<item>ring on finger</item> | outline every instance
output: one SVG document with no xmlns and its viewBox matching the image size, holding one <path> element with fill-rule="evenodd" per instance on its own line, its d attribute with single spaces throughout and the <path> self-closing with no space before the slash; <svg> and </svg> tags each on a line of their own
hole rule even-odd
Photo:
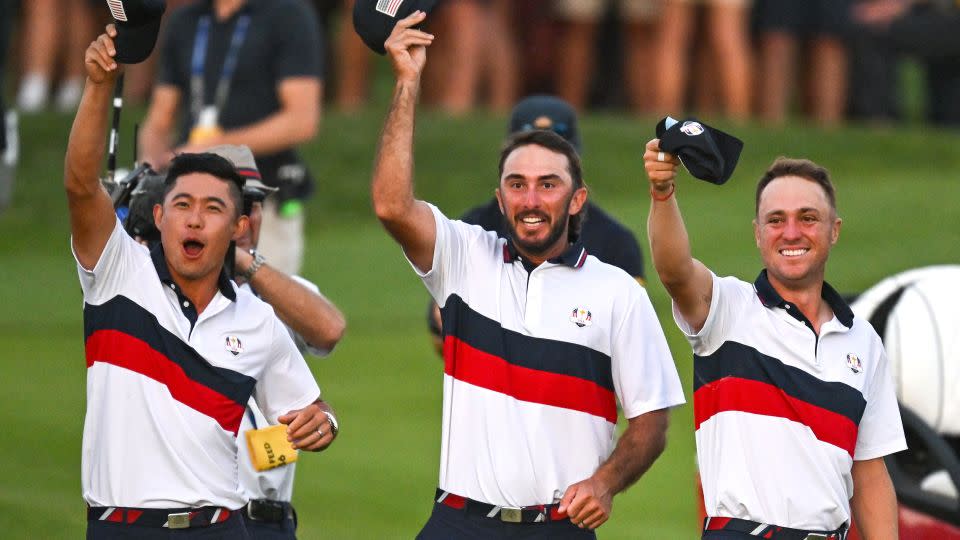
<svg viewBox="0 0 960 540">
<path fill-rule="evenodd" d="M 321 437 L 325 436 L 324 435 L 324 433 L 322 429 L 318 428 L 317 431 L 318 435 Z"/>
<path fill-rule="evenodd" d="M 665 155 L 663 151 L 659 151 L 657 155 L 657 161 L 661 162 L 665 161 Z"/>
</svg>

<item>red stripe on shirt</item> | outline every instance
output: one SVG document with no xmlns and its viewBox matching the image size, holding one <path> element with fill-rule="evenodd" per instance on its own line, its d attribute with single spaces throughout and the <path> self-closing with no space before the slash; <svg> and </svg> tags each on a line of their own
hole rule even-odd
<svg viewBox="0 0 960 540">
<path fill-rule="evenodd" d="M 612 423 L 617 422 L 617 411 L 614 393 L 590 381 L 567 375 L 547 372 L 514 365 L 499 357 L 475 348 L 449 334 L 444 341 L 445 373 L 460 381 L 501 393 L 523 401 L 575 410 L 601 417 Z"/>
<path fill-rule="evenodd" d="M 720 412 L 736 411 L 784 418 L 804 425 L 811 429 L 817 439 L 845 450 L 852 458 L 855 450 L 858 431 L 857 425 L 844 415 L 833 412 L 788 395 L 776 386 L 748 379 L 733 377 L 726 377 L 701 386 L 694 394 L 695 429 L 699 429 L 701 424 Z"/>
<path fill-rule="evenodd" d="M 116 330 L 98 330 L 91 334 L 86 341 L 86 359 L 88 368 L 98 361 L 121 367 L 148 377 L 166 386 L 172 397 L 177 401 L 215 420 L 225 430 L 237 434 L 244 411 L 244 405 L 239 404 L 220 393 L 189 378 L 179 365 L 141 340 Z"/>
</svg>

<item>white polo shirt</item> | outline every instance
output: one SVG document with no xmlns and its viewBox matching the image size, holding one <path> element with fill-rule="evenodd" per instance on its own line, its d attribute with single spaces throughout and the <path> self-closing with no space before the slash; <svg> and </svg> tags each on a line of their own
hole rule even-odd
<svg viewBox="0 0 960 540">
<path fill-rule="evenodd" d="M 309 405 L 321 395 L 316 382 L 286 330 L 268 305 L 221 276 L 218 292 L 201 314 L 179 291 L 171 279 L 160 247 L 152 253 L 126 235 L 119 221 L 92 272 L 77 264 L 84 297 L 84 317 L 87 366 L 87 406 L 82 447 L 82 494 L 88 505 L 151 508 L 215 506 L 237 509 L 245 503 L 237 472 L 237 433 L 251 393 L 273 423 L 280 414 Z"/>
<path fill-rule="evenodd" d="M 268 421 L 254 400 L 250 399 L 240 427 L 238 446 L 238 461 L 240 482 L 247 500 L 266 499 L 275 501 L 290 502 L 292 498 L 296 461 L 264 471 L 255 471 L 251 460 L 245 434 L 249 429 L 261 429 L 277 423 Z M 326 356 L 331 351 L 308 344 L 304 337 L 284 325 L 299 350 L 308 352 L 315 356 Z M 294 280 L 316 293 L 320 293 L 317 285 L 299 276 L 289 276 Z M 238 288 L 255 293 L 247 282 Z"/>
<path fill-rule="evenodd" d="M 663 333 L 644 289 L 625 271 L 597 260 L 577 244 L 560 258 L 545 262 L 529 272 L 506 241 L 479 227 L 449 220 L 433 206 L 437 233 L 432 270 L 420 276 L 441 309 L 444 343 L 444 392 L 439 488 L 453 493 L 500 506 L 516 507 L 551 503 L 572 484 L 591 476 L 613 450 L 618 399 L 627 418 L 684 403 L 682 388 Z"/>
<path fill-rule="evenodd" d="M 703 328 L 695 334 L 673 306 L 675 320 L 692 345 L 694 353 L 694 400 L 697 452 L 707 516 L 731 517 L 805 530 L 833 530 L 851 519 L 849 500 L 853 496 L 852 461 L 878 458 L 907 448 L 890 374 L 880 338 L 866 320 L 855 318 L 844 300 L 825 282 L 822 295 L 834 311 L 834 318 L 821 326 L 819 337 L 797 307 L 784 301 L 768 281 L 765 269 L 753 285 L 731 277 L 719 278 L 714 275 L 711 307 Z"/>
</svg>

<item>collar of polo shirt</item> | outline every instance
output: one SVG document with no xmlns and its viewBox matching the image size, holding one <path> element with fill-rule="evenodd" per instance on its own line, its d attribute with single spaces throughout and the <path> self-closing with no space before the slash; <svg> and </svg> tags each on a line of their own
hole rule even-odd
<svg viewBox="0 0 960 540">
<path fill-rule="evenodd" d="M 797 309 L 790 309 L 790 304 L 783 299 L 781 295 L 777 292 L 768 279 L 767 270 L 763 269 L 755 280 L 754 285 L 759 299 L 766 308 L 779 307 L 784 309 L 794 318 L 809 325 L 805 316 Z M 821 297 L 828 303 L 838 320 L 847 328 L 852 328 L 854 315 L 848 304 L 836 290 L 825 281 L 822 288 Z"/>
<path fill-rule="evenodd" d="M 559 256 L 545 261 L 553 264 L 564 265 L 577 269 L 582 267 L 587 257 L 587 251 L 581 242 L 572 243 L 565 252 Z M 508 236 L 504 246 L 503 257 L 504 263 L 508 264 L 517 260 L 521 255 L 512 241 Z"/>
<path fill-rule="evenodd" d="M 151 251 L 151 258 L 160 281 L 166 285 L 174 284 L 175 283 L 169 271 L 162 246 L 162 244 L 158 243 Z M 232 301 L 236 302 L 236 293 L 226 272 L 225 268 L 222 268 L 218 279 L 218 288 L 222 295 Z"/>
</svg>

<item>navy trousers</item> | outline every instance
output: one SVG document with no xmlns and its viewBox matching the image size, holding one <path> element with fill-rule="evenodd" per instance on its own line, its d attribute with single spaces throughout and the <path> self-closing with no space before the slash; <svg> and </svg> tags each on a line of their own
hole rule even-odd
<svg viewBox="0 0 960 540">
<path fill-rule="evenodd" d="M 227 520 L 210 526 L 181 529 L 171 529 L 159 527 L 147 527 L 130 524 L 93 520 L 88 520 L 87 532 L 86 536 L 87 540 L 250 540 L 242 518 L 238 512 L 233 512 Z"/>
<path fill-rule="evenodd" d="M 568 519 L 553 522 L 531 523 L 509 523 L 486 517 L 468 514 L 462 510 L 455 509 L 439 503 L 435 503 L 431 516 L 416 538 L 420 540 L 480 540 L 499 539 L 522 540 L 596 540 L 596 535 L 592 530 L 579 528 Z"/>
<path fill-rule="evenodd" d="M 244 513 L 243 518 L 249 535 L 252 540 L 296 540 L 296 524 L 293 518 L 288 518 L 278 523 L 270 523 L 252 520 Z"/>
</svg>

